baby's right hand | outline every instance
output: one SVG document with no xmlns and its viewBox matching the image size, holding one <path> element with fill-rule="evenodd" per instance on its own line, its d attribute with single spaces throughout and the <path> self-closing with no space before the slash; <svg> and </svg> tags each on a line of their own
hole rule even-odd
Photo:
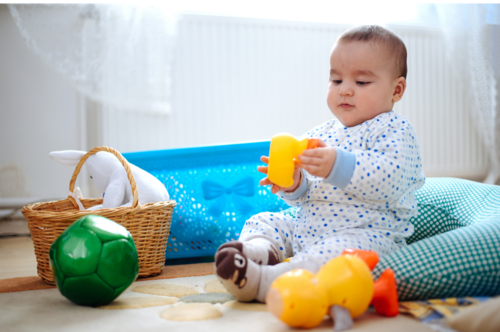
<svg viewBox="0 0 500 332">
<path fill-rule="evenodd" d="M 263 178 L 259 183 L 261 185 L 272 185 L 271 190 L 272 193 L 275 194 L 280 191 L 292 192 L 296 190 L 300 183 L 301 177 L 301 172 L 298 166 L 296 164 L 293 175 L 293 179 L 294 183 L 291 187 L 285 188 L 277 185 L 270 181 L 268 177 Z M 267 175 L 268 171 L 268 166 L 258 166 L 257 170 L 262 173 Z M 265 156 L 261 156 L 260 160 L 269 165 L 269 157 Z"/>
</svg>

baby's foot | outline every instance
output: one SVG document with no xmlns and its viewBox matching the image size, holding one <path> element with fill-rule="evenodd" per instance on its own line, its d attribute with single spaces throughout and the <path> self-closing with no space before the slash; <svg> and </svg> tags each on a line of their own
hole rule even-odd
<svg viewBox="0 0 500 332">
<path fill-rule="evenodd" d="M 257 294 L 260 280 L 260 276 L 261 270 L 259 265 L 248 259 L 246 255 L 241 251 L 233 247 L 229 246 L 224 248 L 221 247 L 217 252 L 215 258 L 216 273 L 221 282 L 234 297 L 240 301 L 250 301 L 254 300 Z"/>
<path fill-rule="evenodd" d="M 255 238 L 245 242 L 237 241 L 229 242 L 225 243 L 219 247 L 218 252 L 226 248 L 234 248 L 245 255 L 246 257 L 259 265 L 277 265 L 280 261 L 279 253 L 275 247 L 269 240 L 261 238 Z"/>
</svg>

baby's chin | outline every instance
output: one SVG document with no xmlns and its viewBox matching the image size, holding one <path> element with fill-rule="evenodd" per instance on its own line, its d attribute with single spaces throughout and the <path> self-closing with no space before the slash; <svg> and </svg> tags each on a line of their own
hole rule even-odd
<svg viewBox="0 0 500 332">
<path fill-rule="evenodd" d="M 337 117 L 337 118 L 342 125 L 346 127 L 354 127 L 366 121 L 367 120 L 361 119 L 356 119 L 345 116 L 343 117 Z"/>
<path fill-rule="evenodd" d="M 369 115 L 371 116 L 354 116 L 354 114 L 349 111 L 344 111 L 345 113 L 339 115 L 341 116 L 336 116 L 339 121 L 340 122 L 346 127 L 354 127 L 359 125 L 369 120 L 370 120 L 383 113 L 390 112 L 388 111 L 383 111 L 372 114 Z"/>
<path fill-rule="evenodd" d="M 343 126 L 348 127 L 354 127 L 364 122 L 365 121 L 343 121 L 339 119 L 339 120 L 342 124 Z"/>
</svg>

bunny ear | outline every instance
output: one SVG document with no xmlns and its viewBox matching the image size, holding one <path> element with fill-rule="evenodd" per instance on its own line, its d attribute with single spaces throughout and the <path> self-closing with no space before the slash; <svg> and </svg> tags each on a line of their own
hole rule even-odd
<svg viewBox="0 0 500 332">
<path fill-rule="evenodd" d="M 49 154 L 50 157 L 61 164 L 69 166 L 75 166 L 79 163 L 80 159 L 87 153 L 84 151 L 69 150 L 66 150 L 62 151 L 54 151 Z"/>
</svg>

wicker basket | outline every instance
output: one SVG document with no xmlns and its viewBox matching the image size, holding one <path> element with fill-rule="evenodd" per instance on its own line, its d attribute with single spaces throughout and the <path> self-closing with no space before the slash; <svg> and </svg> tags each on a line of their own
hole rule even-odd
<svg viewBox="0 0 500 332">
<path fill-rule="evenodd" d="M 23 208 L 22 212 L 28 221 L 28 225 L 34 245 L 37 262 L 37 273 L 47 283 L 55 285 L 54 279 L 49 263 L 49 252 L 51 245 L 68 226 L 78 219 L 86 215 L 93 214 L 109 218 L 127 228 L 133 237 L 138 252 L 139 264 L 139 277 L 153 276 L 160 274 L 164 266 L 166 245 L 169 234 L 172 215 L 176 202 L 172 200 L 165 202 L 151 203 L 140 205 L 138 199 L 138 192 L 136 183 L 128 163 L 118 151 L 102 145 L 91 150 L 81 159 L 74 172 L 70 182 L 70 191 L 74 192 L 75 182 L 81 168 L 88 157 L 100 151 L 104 151 L 112 153 L 117 157 L 124 167 L 131 185 L 133 196 L 133 202 L 131 207 L 121 207 L 88 211 L 84 210 L 80 211 L 76 201 L 73 197 L 57 201 L 31 204 Z M 88 208 L 102 203 L 102 199 L 80 199 L 83 206 Z"/>
</svg>

